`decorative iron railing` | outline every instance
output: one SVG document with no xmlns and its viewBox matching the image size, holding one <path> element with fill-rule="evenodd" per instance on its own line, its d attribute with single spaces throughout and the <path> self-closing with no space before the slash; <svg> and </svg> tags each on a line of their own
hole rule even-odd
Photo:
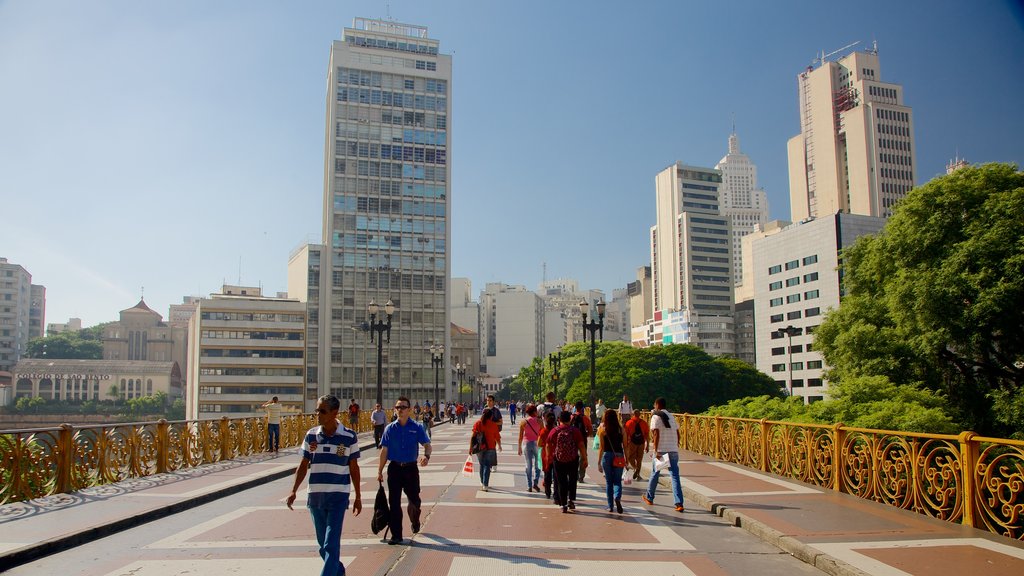
<svg viewBox="0 0 1024 576">
<path fill-rule="evenodd" d="M 59 427 L 0 431 L 0 505 L 160 473 L 166 473 L 262 452 L 268 448 L 266 417 L 231 419 L 225 417 L 218 420 L 141 422 L 74 427 L 66 424 Z M 280 444 L 283 448 L 301 445 L 303 434 L 317 423 L 315 416 L 309 413 L 281 416 Z M 369 413 L 360 412 L 356 432 L 372 431 Z M 349 425 L 348 414 L 342 414 L 345 424 Z"/>
<path fill-rule="evenodd" d="M 927 434 L 810 424 L 684 414 L 676 416 L 681 432 L 681 448 L 694 452 L 952 522 L 987 530 L 1013 539 L 1024 540 L 1024 441 L 982 437 L 970 432 L 953 435 Z"/>
</svg>

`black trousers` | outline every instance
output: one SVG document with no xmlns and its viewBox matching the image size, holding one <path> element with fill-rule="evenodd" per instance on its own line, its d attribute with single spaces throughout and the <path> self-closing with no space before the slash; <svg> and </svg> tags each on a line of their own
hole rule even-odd
<svg viewBox="0 0 1024 576">
<path fill-rule="evenodd" d="M 579 458 L 569 462 L 562 462 L 555 460 L 553 464 L 555 471 L 555 481 L 557 492 L 556 504 L 563 506 L 567 505 L 569 501 L 575 501 L 579 467 Z"/>
<path fill-rule="evenodd" d="M 389 503 L 390 513 L 389 526 L 392 538 L 402 539 L 402 527 L 403 521 L 401 503 L 401 495 L 404 490 L 408 504 L 408 514 L 412 524 L 419 524 L 421 507 L 419 470 L 416 464 L 403 466 L 391 461 L 388 466 L 387 482 L 389 495 Z"/>
<path fill-rule="evenodd" d="M 380 441 L 384 430 L 387 424 L 374 424 L 374 438 L 376 446 L 379 450 L 380 446 Z"/>
</svg>

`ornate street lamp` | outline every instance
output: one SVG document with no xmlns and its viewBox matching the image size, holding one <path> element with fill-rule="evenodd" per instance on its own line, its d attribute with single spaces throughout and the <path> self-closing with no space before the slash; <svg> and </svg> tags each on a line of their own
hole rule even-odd
<svg viewBox="0 0 1024 576">
<path fill-rule="evenodd" d="M 432 365 L 435 370 L 435 392 L 434 415 L 434 419 L 437 423 L 441 421 L 439 406 L 439 370 L 443 364 L 445 348 L 443 344 L 435 344 L 430 347 Z"/>
<path fill-rule="evenodd" d="M 371 344 L 374 340 L 374 334 L 377 334 L 377 376 L 376 403 L 383 405 L 382 374 L 382 348 L 385 337 L 390 344 L 390 334 L 393 315 L 396 309 L 393 303 L 390 299 L 386 302 L 384 309 L 386 320 L 377 320 L 377 316 L 380 310 L 378 305 L 371 299 L 368 307 L 370 336 Z"/>
<path fill-rule="evenodd" d="M 786 335 L 788 338 L 788 344 L 787 348 L 788 352 L 788 378 L 787 387 L 789 396 L 793 395 L 792 357 L 792 337 L 797 336 L 802 334 L 802 329 L 790 325 L 775 332 L 779 336 Z"/>
<path fill-rule="evenodd" d="M 601 341 L 603 341 L 603 321 L 606 305 L 603 299 L 599 300 L 596 305 L 598 320 L 587 322 L 589 307 L 588 302 L 584 299 L 579 304 L 580 311 L 582 316 L 582 324 L 584 331 L 584 340 L 585 342 L 589 331 L 591 344 L 590 351 L 590 404 L 591 414 L 595 414 L 595 392 L 596 370 L 596 345 L 595 334 L 598 334 Z"/>
<path fill-rule="evenodd" d="M 459 394 L 459 403 L 462 404 L 462 392 L 463 384 L 466 373 L 466 366 L 464 366 L 459 362 L 455 367 L 458 380 Z"/>
<path fill-rule="evenodd" d="M 549 364 L 553 371 L 552 381 L 553 383 L 553 390 L 556 402 L 559 398 L 557 392 L 558 386 L 560 363 L 561 365 L 560 345 L 554 353 L 549 354 Z"/>
</svg>

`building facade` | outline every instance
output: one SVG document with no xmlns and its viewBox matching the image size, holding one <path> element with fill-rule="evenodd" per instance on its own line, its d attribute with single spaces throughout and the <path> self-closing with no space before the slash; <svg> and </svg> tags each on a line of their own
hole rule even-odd
<svg viewBox="0 0 1024 576">
<path fill-rule="evenodd" d="M 304 410 L 306 304 L 297 300 L 263 297 L 258 286 L 238 290 L 226 285 L 221 294 L 214 294 L 197 302 L 196 312 L 190 323 L 188 392 L 186 396 L 186 416 L 192 419 L 257 416 L 266 413 L 259 407 L 276 395 L 286 409 L 296 412 Z"/>
<path fill-rule="evenodd" d="M 839 252 L 860 237 L 880 232 L 885 223 L 885 218 L 839 213 L 792 225 L 775 234 L 753 241 L 754 322 L 757 368 L 775 379 L 779 385 L 808 402 L 823 399 L 827 394 L 827 383 L 823 378 L 823 371 L 827 369 L 822 356 L 814 347 L 814 332 L 829 309 L 839 307 L 842 290 L 839 268 Z"/>
<path fill-rule="evenodd" d="M 913 188 L 916 171 L 913 115 L 911 108 L 905 105 L 902 86 L 882 81 L 877 49 L 852 52 L 832 62 L 824 55 L 816 60 L 817 68 L 811 66 L 798 75 L 800 134 L 790 139 L 788 145 L 791 219 L 796 222 L 815 217 L 826 217 L 838 212 L 883 217 L 891 216 L 893 206 Z"/>
<path fill-rule="evenodd" d="M 481 308 L 483 317 L 481 337 L 484 341 L 482 345 L 486 352 L 485 365 L 487 374 L 498 378 L 517 374 L 519 369 L 530 364 L 534 358 L 545 354 L 545 302 L 539 295 L 520 285 L 507 285 L 499 283 L 488 283 L 481 297 Z"/>
<path fill-rule="evenodd" d="M 165 361 L 52 359 L 23 359 L 16 365 L 14 373 L 14 400 L 23 397 L 40 397 L 46 400 L 81 401 L 126 400 L 165 393 L 169 403 L 183 396 L 182 375 L 177 362 Z"/>
<path fill-rule="evenodd" d="M 439 40 L 430 38 L 426 27 L 358 17 L 331 48 L 328 80 L 323 211 L 323 250 L 321 254 L 318 384 L 320 391 L 368 402 L 360 383 L 377 381 L 376 352 L 366 333 L 351 328 L 368 320 L 368 306 L 372 300 L 382 308 L 389 299 L 396 307 L 389 341 L 383 346 L 382 378 L 385 402 L 392 402 L 401 391 L 416 397 L 432 396 L 433 378 L 429 346 L 449 343 L 448 279 L 450 275 L 450 236 L 451 56 L 439 53 Z M 370 364 L 363 362 L 368 350 L 373 350 Z"/>
<path fill-rule="evenodd" d="M 743 272 L 739 256 L 741 249 L 741 239 L 767 223 L 769 212 L 766 192 L 759 188 L 757 182 L 757 169 L 748 156 L 740 151 L 738 135 L 734 131 L 728 138 L 728 152 L 715 167 L 722 175 L 722 183 L 720 189 L 720 213 L 729 219 L 731 227 L 733 265 L 733 282 L 737 285 L 742 284 Z"/>
<path fill-rule="evenodd" d="M 32 284 L 32 275 L 20 265 L 8 262 L 7 258 L 0 257 L 0 381 L 7 382 L 10 378 L 10 372 L 26 352 L 29 339 L 42 337 L 45 317 L 45 287 Z"/>
<path fill-rule="evenodd" d="M 108 360 L 175 362 L 180 366 L 183 376 L 188 374 L 188 325 L 170 325 L 164 322 L 160 314 L 148 307 L 141 298 L 137 305 L 119 312 L 119 320 L 105 325 L 101 336 L 103 347 L 103 359 Z"/>
<path fill-rule="evenodd" d="M 320 322 L 320 268 L 323 246 L 318 244 L 304 244 L 292 251 L 288 265 L 288 298 L 305 303 L 306 313 L 306 334 L 304 412 L 311 412 L 315 409 L 318 399 L 322 394 L 319 387 L 319 362 L 321 329 Z M 364 389 L 366 383 L 361 382 Z"/>
<path fill-rule="evenodd" d="M 46 334 L 49 336 L 65 332 L 77 332 L 83 329 L 81 318 L 71 318 L 65 323 L 48 323 L 46 326 Z"/>
</svg>

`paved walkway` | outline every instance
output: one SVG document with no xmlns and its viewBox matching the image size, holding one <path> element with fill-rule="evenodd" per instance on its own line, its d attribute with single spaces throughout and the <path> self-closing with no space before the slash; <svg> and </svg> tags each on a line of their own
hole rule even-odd
<svg viewBox="0 0 1024 576">
<path fill-rule="evenodd" d="M 388 546 L 368 530 L 375 487 L 376 454 L 371 444 L 363 449 L 365 512 L 358 517 L 346 515 L 342 554 L 349 574 L 409 575 L 554 574 L 569 576 L 638 569 L 644 575 L 764 574 L 915 575 L 969 573 L 1024 575 L 1024 543 L 782 479 L 688 453 L 682 455 L 687 511 L 675 513 L 667 485 L 659 489 L 654 507 L 640 502 L 641 486 L 626 487 L 623 515 L 606 513 L 603 482 L 593 458 L 575 513 L 564 514 L 541 495 L 526 493 L 523 469 L 509 439 L 488 492 L 478 491 L 478 480 L 462 476 L 470 426 L 444 426 L 434 429 L 434 458 L 422 472 L 424 519 L 422 532 L 399 546 Z M 15 575 L 31 574 L 163 576 L 173 574 L 316 574 L 319 570 L 310 518 L 298 505 L 290 512 L 283 504 L 297 459 L 294 450 L 277 458 L 267 455 L 178 475 L 166 475 L 30 503 L 0 507 L 0 569 Z"/>
</svg>

